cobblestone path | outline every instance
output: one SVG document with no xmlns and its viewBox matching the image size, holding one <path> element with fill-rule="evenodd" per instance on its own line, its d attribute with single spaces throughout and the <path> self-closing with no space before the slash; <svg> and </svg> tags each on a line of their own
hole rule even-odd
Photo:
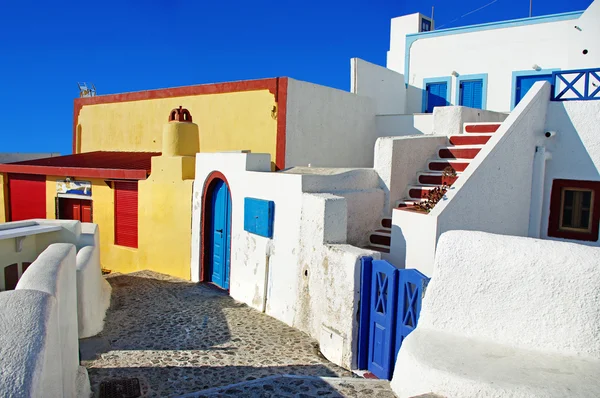
<svg viewBox="0 0 600 398">
<path fill-rule="evenodd" d="M 299 375 L 335 378 L 353 378 L 353 374 L 327 361 L 318 351 L 317 343 L 307 335 L 232 299 L 227 295 L 208 285 L 198 284 L 147 271 L 128 274 L 113 274 L 106 277 L 113 289 L 110 308 L 107 315 L 103 332 L 92 338 L 81 341 L 82 361 L 88 370 L 93 391 L 97 397 L 100 382 L 113 379 L 139 378 L 143 397 L 177 396 L 275 375 Z M 322 396 L 341 397 L 339 391 L 330 382 L 331 392 Z M 393 397 L 393 394 L 374 397 Z M 279 396 L 262 394 L 257 396 Z"/>
</svg>

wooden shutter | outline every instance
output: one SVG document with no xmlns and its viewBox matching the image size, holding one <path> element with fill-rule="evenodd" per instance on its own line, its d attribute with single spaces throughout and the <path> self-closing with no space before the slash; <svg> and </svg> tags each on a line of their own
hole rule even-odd
<svg viewBox="0 0 600 398">
<path fill-rule="evenodd" d="M 460 87 L 461 91 L 460 105 L 468 107 L 480 109 L 482 108 L 483 92 L 483 80 L 471 80 L 462 82 Z"/>
<path fill-rule="evenodd" d="M 114 182 L 115 200 L 115 244 L 134 248 L 138 248 L 138 189 L 137 182 Z"/>
<path fill-rule="evenodd" d="M 8 177 L 10 212 L 10 221 L 17 221 L 35 218 L 46 219 L 46 176 L 18 174 L 9 174 Z"/>
</svg>

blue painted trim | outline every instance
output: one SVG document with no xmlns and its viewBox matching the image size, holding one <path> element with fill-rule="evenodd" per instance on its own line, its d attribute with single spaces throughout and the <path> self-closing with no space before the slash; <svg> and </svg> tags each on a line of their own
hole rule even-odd
<svg viewBox="0 0 600 398">
<path fill-rule="evenodd" d="M 420 39 L 456 34 L 469 33 L 486 30 L 498 29 L 522 26 L 544 23 L 556 22 L 576 19 L 580 17 L 584 11 L 571 12 L 511 20 L 495 22 L 459 27 L 431 31 L 411 34 L 406 35 L 405 56 L 405 65 L 404 70 L 405 84 L 408 85 L 409 68 L 410 58 L 410 50 L 413 43 Z"/>
<path fill-rule="evenodd" d="M 562 70 L 559 68 L 552 68 L 550 69 L 542 69 L 537 71 L 532 69 L 528 70 L 514 71 L 512 73 L 512 85 L 510 109 L 512 111 L 515 106 L 516 96 L 517 78 L 525 76 L 546 75 L 552 75 L 553 72 Z"/>
<path fill-rule="evenodd" d="M 487 104 L 487 95 L 488 73 L 483 74 L 461 75 L 458 76 L 456 83 L 455 105 L 460 105 L 460 84 L 462 81 L 477 80 L 482 80 L 482 110 L 486 110 Z"/>
<path fill-rule="evenodd" d="M 589 100 L 600 100 L 600 88 L 595 89 L 591 94 L 589 91 L 589 83 L 590 73 L 596 80 L 600 80 L 600 68 L 594 68 L 590 69 L 582 69 L 559 71 L 552 72 L 553 89 L 551 97 L 551 101 L 571 101 L 578 100 L 576 101 Z M 584 79 L 584 93 L 582 94 L 575 88 L 575 84 L 583 77 Z M 559 78 L 566 86 L 560 93 L 556 94 L 557 78 Z M 570 91 L 576 95 L 577 95 L 577 98 L 563 98 L 564 95 Z M 578 75 L 569 81 L 562 75 L 572 75 L 576 74 Z"/>
<path fill-rule="evenodd" d="M 445 82 L 447 85 L 446 99 L 447 105 L 451 105 L 452 80 L 452 76 L 443 76 L 445 77 L 427 78 L 423 79 L 422 92 L 422 113 L 426 113 L 427 103 L 427 98 L 426 85 L 432 83 L 441 83 Z"/>
</svg>

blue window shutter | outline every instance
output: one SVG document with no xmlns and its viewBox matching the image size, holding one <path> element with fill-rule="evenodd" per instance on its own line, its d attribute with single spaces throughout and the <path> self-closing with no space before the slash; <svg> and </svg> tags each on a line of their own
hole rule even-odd
<svg viewBox="0 0 600 398">
<path fill-rule="evenodd" d="M 427 97 L 426 112 L 429 113 L 433 112 L 433 108 L 439 106 L 445 106 L 449 104 L 446 99 L 447 89 L 447 83 L 443 82 L 437 83 L 428 83 L 426 86 L 426 93 Z"/>
<path fill-rule="evenodd" d="M 483 100 L 483 80 L 472 80 L 470 81 L 464 81 L 460 83 L 460 105 L 468 107 L 481 109 Z"/>
</svg>

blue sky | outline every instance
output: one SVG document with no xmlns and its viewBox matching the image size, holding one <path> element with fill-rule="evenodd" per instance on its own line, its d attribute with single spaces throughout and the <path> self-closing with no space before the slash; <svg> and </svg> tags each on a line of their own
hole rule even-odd
<svg viewBox="0 0 600 398">
<path fill-rule="evenodd" d="M 89 1 L 0 0 L 0 133 L 3 139 L 0 152 L 57 152 L 68 154 L 71 150 L 73 99 L 78 96 L 77 81 L 94 82 L 99 94 L 105 94 L 215 82 L 284 76 L 349 90 L 350 57 L 358 57 L 384 66 L 389 43 L 390 18 L 418 11 L 429 16 L 434 5 L 436 24 L 448 27 L 527 17 L 529 12 L 529 0 L 498 0 L 479 11 L 457 20 L 462 15 L 488 4 L 494 0 L 326 0 L 280 1 L 252 0 L 115 0 Z M 533 16 L 586 9 L 593 0 L 533 0 Z"/>
</svg>

